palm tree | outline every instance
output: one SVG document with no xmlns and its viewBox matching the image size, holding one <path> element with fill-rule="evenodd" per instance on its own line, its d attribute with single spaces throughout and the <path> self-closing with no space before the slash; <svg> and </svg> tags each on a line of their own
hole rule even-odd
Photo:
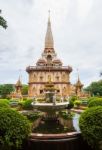
<svg viewBox="0 0 102 150">
<path fill-rule="evenodd" d="M 1 16 L 0 17 L 0 26 L 1 26 L 6 29 L 7 27 L 7 23 L 5 19 Z M 0 12 L 1 14 L 1 9 Z"/>
</svg>

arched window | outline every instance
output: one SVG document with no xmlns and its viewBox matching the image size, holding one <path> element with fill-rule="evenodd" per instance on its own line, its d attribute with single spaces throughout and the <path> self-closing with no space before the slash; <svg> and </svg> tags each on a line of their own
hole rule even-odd
<svg viewBox="0 0 102 150">
<path fill-rule="evenodd" d="M 47 62 L 50 64 L 52 61 L 52 57 L 53 56 L 49 55 L 47 57 Z"/>
<path fill-rule="evenodd" d="M 34 80 L 34 82 L 37 78 L 36 74 L 33 75 Z"/>
<path fill-rule="evenodd" d="M 56 80 L 58 83 L 59 79 L 59 76 L 56 76 Z"/>
<path fill-rule="evenodd" d="M 40 80 L 42 83 L 43 79 L 43 76 L 40 76 Z"/>
</svg>

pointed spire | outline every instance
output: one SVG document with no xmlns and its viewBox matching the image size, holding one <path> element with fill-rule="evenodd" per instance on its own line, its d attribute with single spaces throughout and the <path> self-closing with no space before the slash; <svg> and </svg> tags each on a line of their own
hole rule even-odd
<svg viewBox="0 0 102 150">
<path fill-rule="evenodd" d="M 20 77 L 20 75 L 16 84 L 16 88 L 18 86 L 22 86 L 21 80 Z"/>
<path fill-rule="evenodd" d="M 77 69 L 78 74 L 78 78 L 76 83 L 76 87 L 77 86 L 83 87 L 83 85 L 80 80 L 79 74 L 79 70 Z"/>
<path fill-rule="evenodd" d="M 49 11 L 49 15 L 48 19 L 47 30 L 45 38 L 45 49 L 48 48 L 54 48 L 54 45 L 52 32 L 51 28 L 50 15 L 50 9 Z"/>
</svg>

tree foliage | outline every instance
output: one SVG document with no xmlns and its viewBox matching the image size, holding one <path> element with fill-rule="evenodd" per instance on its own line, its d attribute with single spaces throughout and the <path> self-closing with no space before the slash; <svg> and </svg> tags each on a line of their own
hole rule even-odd
<svg viewBox="0 0 102 150">
<path fill-rule="evenodd" d="M 91 93 L 91 95 L 100 96 L 102 96 L 102 80 L 100 80 L 96 82 L 92 82 L 85 90 Z"/>
<path fill-rule="evenodd" d="M 22 95 L 28 95 L 28 85 L 23 85 L 22 90 Z"/>
<path fill-rule="evenodd" d="M 5 149 L 9 149 L 9 147 L 19 148 L 21 146 L 24 139 L 28 138 L 28 134 L 30 133 L 30 125 L 28 120 L 27 119 L 27 118 L 20 114 L 16 111 L 15 111 L 11 109 L 4 108 L 0 109 L 0 145 Z"/>
<path fill-rule="evenodd" d="M 99 146 L 99 144 L 102 140 L 102 106 L 96 106 L 98 107 L 93 107 L 89 108 L 83 113 L 81 115 L 79 120 L 79 124 L 82 134 L 83 137 L 88 143 L 90 145 L 98 150 Z"/>
<path fill-rule="evenodd" d="M 9 94 L 13 91 L 14 91 L 14 86 L 11 84 L 2 84 L 4 85 L 0 85 L 0 94 L 1 98 L 7 98 Z"/>
<path fill-rule="evenodd" d="M 7 27 L 7 23 L 5 19 L 1 16 L 0 17 L 0 26 L 1 26 L 6 29 Z M 0 12 L 1 14 L 1 9 Z"/>
</svg>

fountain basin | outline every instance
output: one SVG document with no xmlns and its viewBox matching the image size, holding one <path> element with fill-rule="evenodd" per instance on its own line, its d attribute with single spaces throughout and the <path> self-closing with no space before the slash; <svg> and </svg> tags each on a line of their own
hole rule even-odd
<svg viewBox="0 0 102 150">
<path fill-rule="evenodd" d="M 68 106 L 69 102 L 53 103 L 36 103 L 32 102 L 32 105 L 34 109 L 37 109 L 44 112 L 51 111 L 59 111 L 64 109 Z"/>
</svg>

